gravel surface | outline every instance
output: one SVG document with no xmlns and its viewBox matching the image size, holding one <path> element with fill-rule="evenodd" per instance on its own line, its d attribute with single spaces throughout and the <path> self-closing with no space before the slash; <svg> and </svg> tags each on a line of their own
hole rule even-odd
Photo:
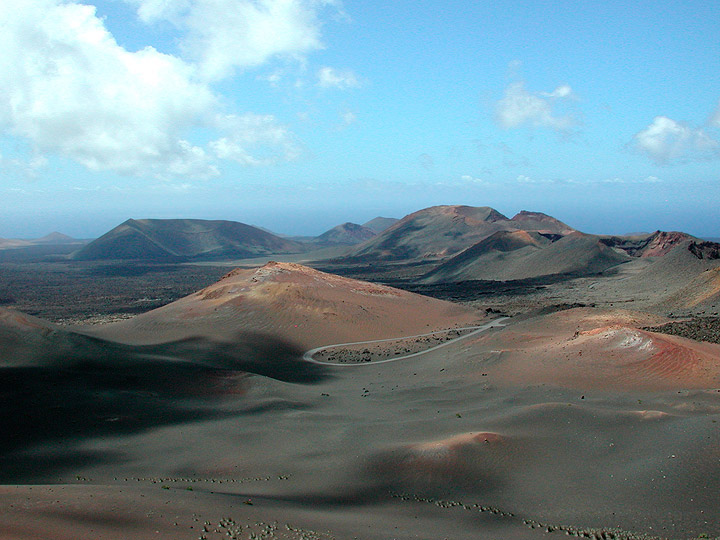
<svg viewBox="0 0 720 540">
<path fill-rule="evenodd" d="M 645 330 L 679 336 L 699 341 L 703 341 L 715 343 L 720 343 L 720 317 L 695 317 L 691 319 L 680 321 L 674 321 L 660 326 L 644 328 Z"/>
</svg>

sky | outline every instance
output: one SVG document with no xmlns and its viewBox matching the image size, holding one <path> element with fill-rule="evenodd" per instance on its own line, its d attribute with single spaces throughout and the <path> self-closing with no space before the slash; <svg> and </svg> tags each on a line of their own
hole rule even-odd
<svg viewBox="0 0 720 540">
<path fill-rule="evenodd" d="M 491 206 L 509 217 L 520 210 L 543 211 L 584 232 L 616 234 L 657 230 L 680 230 L 704 237 L 720 237 L 720 3 L 705 0 L 601 1 L 343 0 L 16 0 L 0 4 L 0 238 L 33 238 L 55 231 L 83 238 L 96 237 L 129 218 L 192 218 L 237 220 L 287 234 L 316 235 L 344 221 L 362 223 L 378 216 L 399 217 L 441 203 Z"/>
</svg>

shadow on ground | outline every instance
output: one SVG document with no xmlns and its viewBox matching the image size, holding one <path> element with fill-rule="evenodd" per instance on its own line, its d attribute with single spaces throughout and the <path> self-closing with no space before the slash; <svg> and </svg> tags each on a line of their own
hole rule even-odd
<svg viewBox="0 0 720 540">
<path fill-rule="evenodd" d="M 40 339 L 35 335 L 32 340 L 9 340 L 4 343 L 0 373 L 0 475 L 0 483 L 19 483 L 42 479 L 78 464 L 86 465 L 95 461 L 112 461 L 116 456 L 92 454 L 79 448 L 81 441 L 91 438 L 135 433 L 166 425 L 220 418 L 242 414 L 245 406 L 243 396 L 254 374 L 290 383 L 309 384 L 326 379 L 325 367 L 301 361 L 302 351 L 291 345 L 263 335 L 246 333 L 237 335 L 232 341 L 222 342 L 199 337 L 155 345 L 133 346 L 55 329 Z"/>
</svg>

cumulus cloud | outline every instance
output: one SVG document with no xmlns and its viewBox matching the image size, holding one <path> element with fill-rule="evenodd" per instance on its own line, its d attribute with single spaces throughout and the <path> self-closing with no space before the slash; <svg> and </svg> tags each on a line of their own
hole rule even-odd
<svg viewBox="0 0 720 540">
<path fill-rule="evenodd" d="M 322 48 L 320 12 L 324 7 L 336 3 L 330 0 L 124 0 L 136 7 L 138 15 L 145 23 L 153 23 L 164 20 L 169 21 L 184 32 L 180 45 L 184 58 L 198 65 L 200 76 L 208 80 L 217 80 L 227 77 L 237 68 L 242 69 L 260 65 L 275 56 L 298 57 Z"/>
<path fill-rule="evenodd" d="M 720 143 L 708 135 L 705 131 L 671 119 L 664 116 L 657 116 L 649 126 L 635 135 L 633 139 L 633 144 L 635 148 L 645 154 L 656 163 L 663 165 L 674 161 L 711 159 L 720 157 Z"/>
<path fill-rule="evenodd" d="M 503 98 L 497 102 L 495 112 L 496 121 L 504 128 L 515 128 L 524 126 L 549 128 L 558 131 L 567 131 L 576 125 L 576 119 L 571 115 L 559 115 L 554 111 L 558 102 L 566 102 L 576 98 L 570 86 L 564 85 L 557 87 L 554 91 L 533 93 L 528 91 L 523 82 L 516 82 L 511 84 L 506 88 Z"/>
<path fill-rule="evenodd" d="M 325 88 L 334 88 L 343 89 L 355 88 L 361 85 L 355 73 L 350 70 L 338 70 L 331 67 L 322 67 L 318 72 L 318 86 Z"/>
<path fill-rule="evenodd" d="M 247 18 L 238 32 L 248 34 L 242 39 L 259 41 L 247 51 L 240 42 L 221 42 L 236 52 L 226 51 L 221 59 L 214 52 L 219 43 L 206 44 L 198 64 L 148 47 L 131 53 L 118 44 L 92 6 L 65 0 L 20 0 L 0 3 L 0 129 L 28 141 L 36 156 L 53 153 L 67 157 L 95 171 L 108 170 L 127 175 L 165 177 L 179 176 L 205 178 L 219 174 L 217 159 L 230 159 L 249 166 L 298 157 L 299 148 L 289 131 L 270 115 L 224 115 L 220 102 L 206 79 L 228 72 L 233 66 L 253 64 L 279 52 L 302 51 L 316 46 L 318 28 L 314 10 L 320 2 L 273 1 L 247 2 L 184 0 L 134 0 L 144 20 L 179 17 L 186 22 L 186 13 L 201 9 L 238 8 L 234 16 Z M 284 42 L 271 47 L 260 44 L 270 31 L 266 26 L 274 16 Z M 197 127 L 217 132 L 218 139 L 207 145 L 191 141 L 190 133 Z M 210 36 L 190 30 L 194 40 Z M 210 17 L 208 29 L 220 22 Z M 296 35 L 307 31 L 305 41 Z M 235 21 L 229 12 L 224 15 Z"/>
<path fill-rule="evenodd" d="M 20 5 L 5 3 L 0 8 L 0 18 L 5 22 L 0 37 L 0 96 L 0 123 L 15 135 L 26 138 L 41 152 L 55 152 L 69 157 L 93 170 L 109 169 L 130 174 L 145 170 L 208 176 L 215 174 L 203 151 L 182 138 L 181 134 L 216 105 L 216 99 L 207 87 L 192 81 L 191 67 L 175 57 L 163 54 L 150 47 L 131 53 L 118 45 L 96 14 L 93 6 L 47 0 L 23 0 Z"/>
</svg>

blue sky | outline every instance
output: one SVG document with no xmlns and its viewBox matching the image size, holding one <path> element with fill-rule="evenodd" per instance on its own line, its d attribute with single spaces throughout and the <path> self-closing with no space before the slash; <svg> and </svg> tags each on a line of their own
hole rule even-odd
<svg viewBox="0 0 720 540">
<path fill-rule="evenodd" d="M 364 222 L 378 215 L 398 217 L 434 204 L 490 205 L 509 216 L 522 209 L 546 212 L 586 232 L 615 233 L 661 229 L 684 230 L 700 236 L 720 236 L 720 77 L 720 3 L 703 1 L 612 2 L 426 1 L 363 2 L 323 0 L 20 0 L 0 5 L 0 193 L 0 237 L 34 237 L 56 230 L 79 237 L 95 237 L 130 217 L 187 217 L 237 220 L 292 234 L 318 234 L 342 221 Z"/>
</svg>

